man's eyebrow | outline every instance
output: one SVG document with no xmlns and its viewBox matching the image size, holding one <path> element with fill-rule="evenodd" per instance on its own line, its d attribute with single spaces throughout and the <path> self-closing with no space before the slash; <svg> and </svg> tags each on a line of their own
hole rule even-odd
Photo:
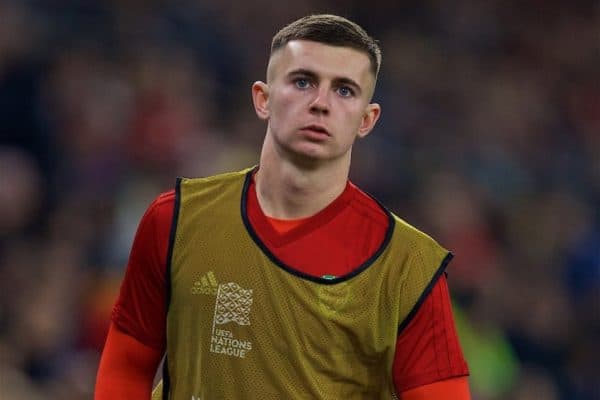
<svg viewBox="0 0 600 400">
<path fill-rule="evenodd" d="M 302 68 L 298 68 L 287 73 L 287 76 L 292 77 L 297 76 L 301 76 L 316 80 L 320 79 L 314 71 L 308 69 Z M 362 88 L 357 82 L 349 78 L 345 77 L 338 77 L 333 79 L 334 84 L 338 85 L 343 85 L 352 86 L 356 91 L 361 92 Z"/>
<path fill-rule="evenodd" d="M 316 73 L 315 72 L 308 69 L 302 68 L 298 68 L 287 73 L 287 76 L 302 76 L 307 77 L 313 79 L 317 79 L 318 77 Z"/>
</svg>

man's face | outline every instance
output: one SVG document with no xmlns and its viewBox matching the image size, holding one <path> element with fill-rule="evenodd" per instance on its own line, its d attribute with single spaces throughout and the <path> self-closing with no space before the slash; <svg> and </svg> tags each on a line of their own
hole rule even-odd
<svg viewBox="0 0 600 400">
<path fill-rule="evenodd" d="M 379 105 L 369 103 L 374 89 L 375 79 L 370 69 L 370 61 L 367 55 L 352 48 L 331 46 L 315 42 L 302 40 L 289 42 L 286 46 L 275 52 L 270 59 L 267 76 L 267 85 L 259 82 L 252 87 L 256 107 L 258 95 L 264 94 L 264 105 L 262 114 L 257 106 L 258 116 L 268 121 L 267 142 L 274 144 L 280 155 L 308 161 L 324 161 L 345 158 L 349 161 L 350 152 L 355 139 L 366 136 L 375 124 L 379 115 Z"/>
</svg>

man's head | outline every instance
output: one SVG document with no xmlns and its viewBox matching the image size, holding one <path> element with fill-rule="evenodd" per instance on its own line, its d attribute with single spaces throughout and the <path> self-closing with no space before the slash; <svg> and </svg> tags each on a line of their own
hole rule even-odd
<svg viewBox="0 0 600 400">
<path fill-rule="evenodd" d="M 275 149 L 279 155 L 310 162 L 339 162 L 343 168 L 349 167 L 351 149 L 355 139 L 365 137 L 373 128 L 379 117 L 381 110 L 379 104 L 371 103 L 381 56 L 376 42 L 357 25 L 343 18 L 331 15 L 320 15 L 301 18 L 285 27 L 274 36 L 267 72 L 267 82 L 256 81 L 252 87 L 252 96 L 258 118 L 268 121 L 267 133 L 263 150 Z"/>
<path fill-rule="evenodd" d="M 365 30 L 357 24 L 345 18 L 339 16 L 327 14 L 320 15 L 312 15 L 301 18 L 291 23 L 280 30 L 273 38 L 271 46 L 271 56 L 277 51 L 282 48 L 288 43 L 295 40 L 303 40 L 312 41 L 333 46 L 348 47 L 364 53 L 369 57 L 373 75 L 376 79 L 381 63 L 381 51 L 377 41 L 367 34 Z"/>
</svg>

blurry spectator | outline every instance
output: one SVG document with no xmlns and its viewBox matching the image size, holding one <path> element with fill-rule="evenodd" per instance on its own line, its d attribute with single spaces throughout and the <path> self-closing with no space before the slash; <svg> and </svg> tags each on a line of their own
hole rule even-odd
<svg viewBox="0 0 600 400">
<path fill-rule="evenodd" d="M 0 242 L 14 236 L 24 234 L 29 227 L 35 222 L 44 200 L 44 194 L 42 190 L 42 175 L 31 156 L 20 149 L 0 146 Z"/>
</svg>

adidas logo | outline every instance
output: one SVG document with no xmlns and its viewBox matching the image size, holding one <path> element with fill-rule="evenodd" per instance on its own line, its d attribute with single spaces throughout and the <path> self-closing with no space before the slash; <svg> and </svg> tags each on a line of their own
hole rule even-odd
<svg viewBox="0 0 600 400">
<path fill-rule="evenodd" d="M 216 295 L 218 288 L 218 283 L 215 276 L 213 271 L 209 271 L 206 275 L 201 276 L 200 280 L 195 281 L 191 289 L 191 293 L 195 295 L 198 294 Z"/>
</svg>

